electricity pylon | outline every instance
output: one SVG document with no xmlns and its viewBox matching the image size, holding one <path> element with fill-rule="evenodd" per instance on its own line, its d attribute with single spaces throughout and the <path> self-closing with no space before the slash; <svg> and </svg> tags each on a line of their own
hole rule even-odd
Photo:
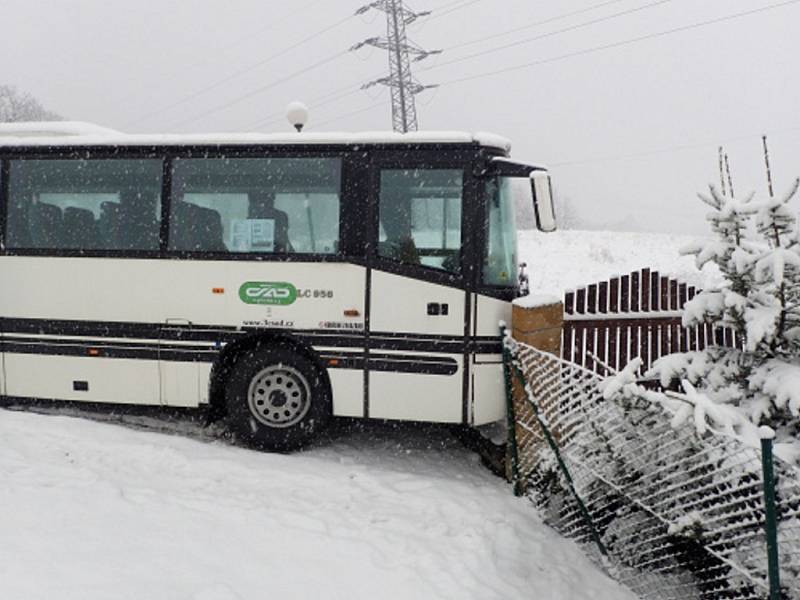
<svg viewBox="0 0 800 600">
<path fill-rule="evenodd" d="M 405 133 L 418 130 L 418 123 L 415 96 L 424 90 L 436 87 L 436 85 L 423 85 L 414 78 L 411 71 L 411 63 L 421 61 L 429 56 L 441 53 L 441 50 L 427 51 L 407 39 L 406 26 L 419 18 L 430 14 L 430 11 L 417 13 L 403 6 L 403 0 L 376 0 L 358 9 L 355 13 L 359 15 L 374 9 L 385 12 L 387 16 L 387 37 L 370 38 L 353 46 L 350 50 L 356 50 L 365 46 L 371 46 L 389 51 L 390 76 L 380 78 L 365 84 L 361 89 L 365 89 L 378 85 L 384 85 L 390 88 L 392 104 L 392 121 L 394 131 Z"/>
</svg>

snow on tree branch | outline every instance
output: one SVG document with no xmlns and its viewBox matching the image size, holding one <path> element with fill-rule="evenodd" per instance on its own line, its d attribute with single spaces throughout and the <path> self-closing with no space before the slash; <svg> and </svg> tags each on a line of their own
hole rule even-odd
<svg viewBox="0 0 800 600">
<path fill-rule="evenodd" d="M 602 384 L 605 399 L 657 409 L 669 415 L 673 427 L 693 426 L 699 436 L 713 434 L 733 436 L 750 445 L 759 445 L 759 427 L 766 426 L 775 431 L 777 455 L 800 466 L 800 238 L 795 209 L 790 206 L 800 187 L 798 178 L 783 195 L 758 201 L 752 193 L 742 200 L 727 197 L 710 185 L 708 194 L 699 194 L 700 200 L 712 209 L 706 217 L 715 238 L 681 249 L 681 253 L 694 256 L 698 269 L 713 262 L 724 276 L 723 285 L 703 291 L 685 304 L 682 321 L 685 327 L 704 325 L 732 330 L 738 342 L 736 347 L 712 346 L 701 351 L 674 354 L 657 360 L 647 375 L 657 377 L 665 391 L 648 390 L 636 383 L 642 363 L 638 358 Z"/>
</svg>

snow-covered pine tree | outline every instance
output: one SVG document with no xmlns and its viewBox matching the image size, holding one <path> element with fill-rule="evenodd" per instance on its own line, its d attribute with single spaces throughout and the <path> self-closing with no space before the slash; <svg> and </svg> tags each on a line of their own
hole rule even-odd
<svg viewBox="0 0 800 600">
<path fill-rule="evenodd" d="M 800 231 L 795 215 L 789 207 L 790 200 L 796 195 L 800 182 L 799 178 L 783 197 L 771 199 L 760 206 L 756 216 L 756 229 L 768 247 L 756 258 L 755 269 L 759 295 L 764 305 L 764 314 L 751 316 L 752 323 L 763 321 L 768 327 L 750 327 L 748 345 L 754 346 L 754 369 L 748 385 L 752 396 L 748 401 L 748 408 L 752 419 L 772 426 L 778 433 L 778 440 L 800 446 Z"/>
<path fill-rule="evenodd" d="M 712 346 L 704 350 L 670 355 L 656 362 L 648 375 L 657 375 L 665 387 L 679 380 L 684 393 L 667 395 L 645 390 L 636 385 L 634 374 L 640 363 L 633 363 L 605 387 L 605 397 L 638 398 L 662 407 L 673 415 L 674 425 L 693 421 L 701 435 L 714 428 L 746 438 L 749 443 L 757 443 L 757 426 L 771 426 L 776 431 L 776 454 L 800 466 L 800 228 L 789 204 L 796 195 L 800 184 L 798 179 L 783 196 L 757 203 L 752 195 L 741 201 L 721 195 L 712 185 L 709 195 L 699 197 L 714 210 L 707 216 L 715 238 L 683 251 L 695 256 L 699 269 L 713 262 L 724 276 L 723 285 L 702 292 L 685 306 L 683 320 L 685 326 L 709 324 L 716 328 L 730 328 L 736 333 L 737 347 Z"/>
</svg>

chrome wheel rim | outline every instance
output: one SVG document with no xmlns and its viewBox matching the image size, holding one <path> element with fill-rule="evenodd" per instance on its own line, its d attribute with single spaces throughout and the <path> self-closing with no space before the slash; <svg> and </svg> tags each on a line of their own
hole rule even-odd
<svg viewBox="0 0 800 600">
<path fill-rule="evenodd" d="M 311 399 L 310 386 L 306 378 L 295 368 L 285 365 L 272 365 L 258 372 L 252 379 L 248 389 L 248 404 L 250 412 L 256 420 L 267 426 L 275 428 L 286 428 L 297 424 L 304 418 L 310 409 Z"/>
</svg>

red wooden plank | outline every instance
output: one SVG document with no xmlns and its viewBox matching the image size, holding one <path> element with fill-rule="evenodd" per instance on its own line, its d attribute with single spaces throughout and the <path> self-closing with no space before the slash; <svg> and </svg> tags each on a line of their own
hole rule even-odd
<svg viewBox="0 0 800 600">
<path fill-rule="evenodd" d="M 651 289 L 651 273 L 649 268 L 642 269 L 641 288 L 641 310 L 644 312 L 650 312 L 651 308 L 650 293 Z"/>
<path fill-rule="evenodd" d="M 597 291 L 598 287 L 597 284 L 592 284 L 588 286 L 587 303 L 587 312 L 593 314 L 597 312 Z"/>
<path fill-rule="evenodd" d="M 566 292 L 564 300 L 564 310 L 566 314 L 574 314 L 575 300 L 575 292 Z"/>
<path fill-rule="evenodd" d="M 631 329 L 631 358 L 636 358 L 641 356 L 640 335 L 638 326 L 632 326 Z"/>
<path fill-rule="evenodd" d="M 659 339 L 660 327 L 656 325 L 652 325 L 648 327 L 649 349 L 648 355 L 651 365 L 660 357 Z"/>
<path fill-rule="evenodd" d="M 575 308 L 577 314 L 586 314 L 586 288 L 579 288 L 576 293 L 576 310 Z"/>
<path fill-rule="evenodd" d="M 597 368 L 599 373 L 606 375 L 610 375 L 605 366 L 604 365 L 607 360 L 607 328 L 604 327 L 597 330 L 597 346 L 595 355 L 597 358 Z"/>
<path fill-rule="evenodd" d="M 647 326 L 643 325 L 640 329 L 640 353 L 644 366 L 645 371 L 651 367 L 651 356 L 650 352 L 651 346 L 651 337 L 652 337 L 654 328 L 651 326 Z"/>
<path fill-rule="evenodd" d="M 609 306 L 609 311 L 613 313 L 619 312 L 620 302 L 620 281 L 618 277 L 610 279 Z"/>
<path fill-rule="evenodd" d="M 619 328 L 619 364 L 624 367 L 629 362 L 630 354 L 630 326 L 624 325 Z"/>
<path fill-rule="evenodd" d="M 661 326 L 659 334 L 660 338 L 660 350 L 659 357 L 667 356 L 670 352 L 670 326 L 666 324 Z"/>
<path fill-rule="evenodd" d="M 586 337 L 586 333 L 585 329 L 581 328 L 575 331 L 574 342 L 573 362 L 574 362 L 584 367 L 586 363 L 584 346 Z"/>
<path fill-rule="evenodd" d="M 682 310 L 684 307 L 688 299 L 688 285 L 682 282 L 679 286 L 679 303 L 678 308 Z"/>
<path fill-rule="evenodd" d="M 600 282 L 598 290 L 598 309 L 600 313 L 605 314 L 608 312 L 609 290 L 609 286 L 608 282 Z"/>
<path fill-rule="evenodd" d="M 621 276 L 620 312 L 630 312 L 630 275 Z"/>
<path fill-rule="evenodd" d="M 680 338 L 679 339 L 680 343 L 679 348 L 680 352 L 688 352 L 690 344 L 690 328 L 680 327 L 679 326 L 678 330 Z"/>
<path fill-rule="evenodd" d="M 675 280 L 670 280 L 669 285 L 669 310 L 674 311 L 679 309 L 678 302 L 678 282 Z"/>
<path fill-rule="evenodd" d="M 717 327 L 714 332 L 714 341 L 715 345 L 720 346 L 725 346 L 724 332 L 723 328 Z"/>
<path fill-rule="evenodd" d="M 658 272 L 651 272 L 650 293 L 651 310 L 655 312 L 660 311 L 660 306 L 659 279 L 660 277 Z"/>
<path fill-rule="evenodd" d="M 724 328 L 723 342 L 725 347 L 733 347 L 733 331 L 729 328 Z"/>
<path fill-rule="evenodd" d="M 631 275 L 631 280 L 630 303 L 632 312 L 639 312 L 640 308 L 641 280 L 641 275 L 638 271 Z"/>
<path fill-rule="evenodd" d="M 703 336 L 704 344 L 702 349 L 704 349 L 715 344 L 714 333 L 714 327 L 709 323 L 705 323 L 703 326 Z"/>
<path fill-rule="evenodd" d="M 699 345 L 699 327 L 695 325 L 689 328 L 689 351 L 693 352 L 697 350 Z"/>
<path fill-rule="evenodd" d="M 666 311 L 670 310 L 669 299 L 669 278 L 665 277 L 660 277 L 660 311 Z"/>
<path fill-rule="evenodd" d="M 608 352 L 607 363 L 615 370 L 619 370 L 625 365 L 621 365 L 618 356 L 618 338 L 620 330 L 619 325 L 614 325 L 609 327 L 608 334 Z"/>
<path fill-rule="evenodd" d="M 586 335 L 584 357 L 584 364 L 588 369 L 597 372 L 597 367 L 596 362 L 592 357 L 596 352 L 596 343 L 597 331 L 594 327 L 586 330 L 585 335 Z"/>
</svg>

